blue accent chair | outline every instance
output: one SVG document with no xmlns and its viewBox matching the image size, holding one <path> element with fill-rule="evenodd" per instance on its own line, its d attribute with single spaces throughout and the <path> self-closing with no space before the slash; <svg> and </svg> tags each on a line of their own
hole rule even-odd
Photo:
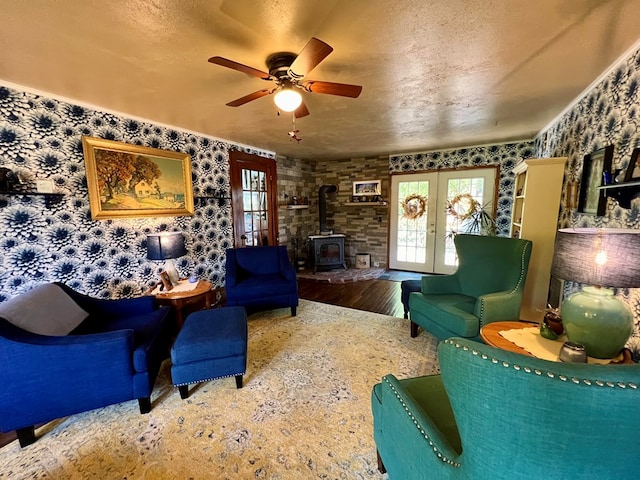
<svg viewBox="0 0 640 480">
<path fill-rule="evenodd" d="M 36 440 L 34 426 L 62 417 L 138 398 L 140 413 L 148 413 L 151 408 L 151 392 L 161 364 L 168 356 L 171 340 L 175 330 L 175 320 L 169 307 L 157 308 L 153 296 L 116 300 L 98 299 L 80 293 L 61 283 L 54 283 L 61 288 L 60 295 L 66 295 L 89 316 L 68 334 L 52 336 L 37 334 L 20 328 L 0 317 L 0 427 L 1 432 L 16 431 L 21 447 L 27 446 Z M 35 302 L 39 300 L 35 289 L 23 294 L 27 300 Z"/>
<path fill-rule="evenodd" d="M 373 387 L 372 398 L 374 437 L 378 452 L 378 468 L 387 472 L 390 480 L 448 479 L 499 480 L 594 480 L 636 478 L 640 446 L 637 437 L 640 426 L 640 365 L 603 365 L 551 362 L 494 348 L 469 339 L 451 338 L 439 344 L 438 352 L 441 374 L 400 380 L 389 374 Z"/>
<path fill-rule="evenodd" d="M 410 333 L 412 338 L 418 335 L 418 325 L 441 340 L 452 337 L 472 338 L 479 340 L 480 328 L 489 323 L 499 321 L 518 321 L 533 243 L 529 240 L 511 238 L 458 234 L 454 239 L 458 260 L 458 268 L 452 275 L 422 276 L 421 291 L 409 293 L 409 305 L 411 326 Z"/>
<path fill-rule="evenodd" d="M 226 306 L 244 306 L 248 312 L 286 307 L 290 307 L 292 316 L 296 316 L 296 310 L 299 302 L 297 276 L 288 256 L 286 246 L 262 246 L 226 250 Z"/>
</svg>

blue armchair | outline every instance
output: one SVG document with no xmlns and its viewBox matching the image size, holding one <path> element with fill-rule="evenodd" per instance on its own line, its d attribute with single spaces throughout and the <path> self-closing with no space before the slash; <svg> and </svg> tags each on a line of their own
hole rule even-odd
<svg viewBox="0 0 640 480">
<path fill-rule="evenodd" d="M 268 309 L 290 307 L 292 316 L 296 316 L 296 309 L 299 303 L 297 278 L 296 273 L 288 257 L 286 246 L 264 246 L 262 247 L 249 247 L 237 249 L 228 249 L 226 253 L 226 297 L 228 306 L 244 306 L 247 310 Z"/>
<path fill-rule="evenodd" d="M 501 350 L 468 339 L 452 338 L 441 343 L 438 348 L 441 375 L 399 380 L 389 374 L 373 388 L 372 401 L 374 436 L 378 451 L 379 469 L 387 471 L 390 480 L 445 479 L 504 480 L 567 479 L 578 480 L 636 478 L 640 448 L 636 435 L 640 428 L 640 417 L 637 412 L 640 401 L 640 365 L 603 365 L 551 362 Z"/>
<path fill-rule="evenodd" d="M 141 413 L 148 413 L 151 408 L 150 395 L 162 361 L 168 356 L 175 323 L 169 307 L 156 308 L 153 297 L 113 300 L 97 299 L 79 293 L 61 283 L 42 285 L 0 305 L 0 332 L 0 432 L 16 430 L 20 445 L 24 447 L 36 441 L 34 426 L 58 418 L 137 398 Z M 65 326 L 70 332 L 64 330 L 54 334 L 32 333 L 39 330 L 56 329 L 52 325 L 66 322 L 73 315 L 79 323 Z"/>
<path fill-rule="evenodd" d="M 452 275 L 422 276 L 421 291 L 409 293 L 409 304 L 412 338 L 418 335 L 418 325 L 442 340 L 452 337 L 461 337 L 479 339 L 480 328 L 488 322 L 518 320 L 520 312 L 525 282 L 532 250 L 532 242 L 528 240 L 511 238 L 458 234 L 454 238 L 458 259 L 458 268 Z"/>
</svg>

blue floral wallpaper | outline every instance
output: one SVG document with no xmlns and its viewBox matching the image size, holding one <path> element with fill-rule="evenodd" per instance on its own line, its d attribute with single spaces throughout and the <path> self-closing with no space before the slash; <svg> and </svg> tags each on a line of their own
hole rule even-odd
<svg viewBox="0 0 640 480">
<path fill-rule="evenodd" d="M 474 166 L 496 165 L 500 166 L 500 174 L 496 220 L 497 232 L 498 236 L 509 236 L 514 180 L 513 168 L 520 159 L 533 157 L 535 152 L 534 142 L 525 142 L 465 148 L 450 150 L 398 155 L 390 155 L 390 173 L 443 169 Z"/>
<path fill-rule="evenodd" d="M 580 181 L 585 155 L 609 145 L 614 145 L 613 170 L 626 171 L 633 149 L 640 147 L 640 49 L 614 67 L 612 71 L 555 122 L 536 138 L 536 156 L 545 157 L 568 156 L 566 175 L 567 180 Z M 640 200 L 634 200 L 629 208 L 622 208 L 614 199 L 608 199 L 606 215 L 602 216 L 585 215 L 565 208 L 565 188 L 558 227 L 598 227 L 640 229 Z M 633 350 L 635 359 L 640 361 L 640 289 L 619 289 L 616 295 L 634 311 L 635 332 L 627 345 Z M 578 288 L 576 284 L 568 284 L 567 293 Z"/>
<path fill-rule="evenodd" d="M 57 192 L 65 194 L 48 206 L 43 196 L 15 195 L 0 195 L 0 302 L 47 281 L 62 281 L 87 294 L 107 298 L 136 297 L 157 281 L 163 263 L 146 260 L 146 234 L 163 231 L 182 231 L 185 237 L 188 254 L 176 261 L 181 275 L 195 274 L 221 287 L 224 283 L 224 251 L 233 244 L 230 200 L 214 198 L 197 198 L 194 216 L 92 221 L 91 219 L 81 138 L 85 135 L 187 153 L 191 156 L 194 197 L 230 197 L 228 152 L 234 148 L 275 159 L 274 153 L 255 150 L 207 137 L 87 108 L 47 97 L 0 86 L 0 166 L 9 168 L 18 175 L 22 183 L 20 190 L 35 191 L 35 179 L 52 179 Z"/>
</svg>

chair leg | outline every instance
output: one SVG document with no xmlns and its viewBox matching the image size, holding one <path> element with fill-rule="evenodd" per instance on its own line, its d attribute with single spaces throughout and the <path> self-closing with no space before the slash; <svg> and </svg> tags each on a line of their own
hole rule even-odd
<svg viewBox="0 0 640 480">
<path fill-rule="evenodd" d="M 293 306 L 295 307 L 291 307 L 291 316 L 295 317 L 297 313 L 297 307 Z"/>
<path fill-rule="evenodd" d="M 379 453 L 377 449 L 376 451 L 377 457 L 377 463 L 379 472 L 383 474 L 387 473 L 386 469 L 381 458 Z"/>
<path fill-rule="evenodd" d="M 178 387 L 181 399 L 185 399 L 189 397 L 189 386 L 187 385 L 181 385 Z"/>
<path fill-rule="evenodd" d="M 142 398 L 139 398 L 138 400 L 140 412 L 142 414 L 146 414 L 150 412 L 151 408 L 151 402 L 150 397 L 146 397 Z"/>
<path fill-rule="evenodd" d="M 410 334 L 412 338 L 413 338 L 417 337 L 418 333 L 418 325 L 412 321 L 411 320 L 410 327 Z"/>
<path fill-rule="evenodd" d="M 23 448 L 29 445 L 34 443 L 36 441 L 35 430 L 34 426 L 30 426 L 22 428 L 16 430 L 16 434 L 19 441 L 20 447 Z"/>
<path fill-rule="evenodd" d="M 235 377 L 237 390 L 243 387 L 243 375 L 236 375 Z"/>
</svg>

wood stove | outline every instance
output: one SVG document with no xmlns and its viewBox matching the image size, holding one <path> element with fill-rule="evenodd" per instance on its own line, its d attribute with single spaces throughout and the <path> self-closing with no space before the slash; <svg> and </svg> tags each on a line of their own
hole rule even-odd
<svg viewBox="0 0 640 480">
<path fill-rule="evenodd" d="M 332 234 L 330 235 L 313 235 L 309 236 L 311 253 L 310 251 L 310 257 L 313 262 L 313 269 L 314 273 L 319 269 L 329 269 L 341 267 L 347 269 L 345 258 L 345 240 L 346 236 L 343 234 Z"/>
</svg>

